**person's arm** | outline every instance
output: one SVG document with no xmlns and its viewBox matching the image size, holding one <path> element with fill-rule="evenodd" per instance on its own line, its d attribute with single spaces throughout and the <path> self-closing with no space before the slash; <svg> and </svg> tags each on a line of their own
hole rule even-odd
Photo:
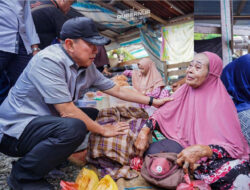
<svg viewBox="0 0 250 190">
<path fill-rule="evenodd" d="M 110 125 L 110 124 L 103 126 L 99 125 L 98 123 L 94 121 L 90 118 L 81 110 L 75 106 L 73 102 L 67 102 L 69 103 L 54 104 L 54 106 L 60 115 L 61 117 L 76 118 L 82 120 L 85 124 L 88 130 L 94 133 L 95 133 L 99 134 L 103 136 L 110 137 L 118 135 L 126 134 L 126 132 L 125 130 L 129 128 L 127 123 L 123 122 L 119 123 L 116 125 Z"/>
<path fill-rule="evenodd" d="M 26 1 L 25 8 L 25 13 L 24 11 L 25 17 L 25 23 L 26 33 L 28 38 L 31 45 L 31 47 L 33 55 L 34 55 L 40 50 L 38 49 L 33 50 L 35 49 L 33 48 L 38 48 L 38 44 L 40 44 L 40 41 L 38 36 L 36 30 L 33 20 L 31 12 L 30 3 L 30 1 Z"/>
<path fill-rule="evenodd" d="M 150 97 L 144 95 L 136 91 L 125 87 L 121 87 L 117 85 L 116 85 L 110 89 L 103 91 L 106 93 L 110 95 L 114 96 L 123 100 L 137 103 L 142 104 L 144 104 L 148 105 L 150 101 Z M 173 98 L 167 97 L 168 98 L 157 99 L 153 99 L 152 105 L 156 107 L 158 107 L 169 101 L 173 100 Z"/>
<path fill-rule="evenodd" d="M 151 129 L 145 126 L 143 126 L 143 127 L 139 133 L 134 144 L 136 152 L 136 155 L 140 156 L 141 158 L 148 147 L 149 143 L 150 130 Z"/>
<path fill-rule="evenodd" d="M 150 117 L 145 124 L 139 133 L 135 142 L 134 145 L 136 149 L 136 155 L 143 156 L 143 154 L 148 147 L 149 143 L 149 137 L 151 133 L 154 129 L 159 127 L 157 122 L 154 118 Z"/>
</svg>

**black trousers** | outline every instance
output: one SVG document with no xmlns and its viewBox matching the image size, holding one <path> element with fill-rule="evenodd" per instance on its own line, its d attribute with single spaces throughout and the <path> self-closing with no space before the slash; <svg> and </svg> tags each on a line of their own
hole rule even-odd
<svg viewBox="0 0 250 190">
<path fill-rule="evenodd" d="M 68 158 L 81 143 L 84 139 L 88 131 L 84 122 L 78 119 L 70 118 L 64 118 L 52 116 L 41 116 L 32 120 L 26 127 L 21 136 L 18 140 L 15 138 L 5 135 L 3 137 L 2 141 L 0 145 L 0 151 L 5 154 L 11 156 L 17 157 L 21 157 L 12 167 L 11 175 L 20 181 L 39 180 L 43 178 L 46 174 Z M 98 110 L 91 108 L 84 108 L 83 111 L 88 115 L 94 120 L 95 120 L 98 114 Z"/>
<path fill-rule="evenodd" d="M 164 152 L 169 152 L 180 153 L 183 149 L 183 148 L 180 144 L 173 140 L 167 139 L 162 140 L 157 142 L 155 142 L 149 145 L 149 147 L 145 153 L 145 155 L 152 154 L 154 154 Z"/>
</svg>

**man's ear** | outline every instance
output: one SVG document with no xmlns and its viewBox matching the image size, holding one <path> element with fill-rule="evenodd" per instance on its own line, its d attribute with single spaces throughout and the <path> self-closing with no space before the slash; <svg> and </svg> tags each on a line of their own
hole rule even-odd
<svg viewBox="0 0 250 190">
<path fill-rule="evenodd" d="M 66 49 L 71 53 L 74 51 L 74 43 L 72 39 L 66 39 L 65 42 Z"/>
</svg>

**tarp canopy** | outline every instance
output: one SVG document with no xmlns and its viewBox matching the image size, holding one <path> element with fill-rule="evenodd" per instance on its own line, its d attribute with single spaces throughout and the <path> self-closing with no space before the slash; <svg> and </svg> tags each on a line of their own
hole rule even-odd
<svg viewBox="0 0 250 190">
<path fill-rule="evenodd" d="M 111 45 L 105 46 L 107 50 L 115 49 L 125 45 L 136 43 L 141 43 L 151 59 L 155 62 L 162 75 L 164 75 L 164 65 L 160 58 L 161 46 L 161 28 L 166 26 L 169 24 L 177 22 L 184 22 L 192 19 L 193 7 L 193 1 L 138 1 L 134 0 L 124 1 L 125 0 L 117 1 L 111 1 L 107 0 L 97 1 L 90 1 L 78 0 L 72 7 L 85 16 L 91 18 L 96 22 L 104 26 L 101 32 L 102 35 L 109 37 L 112 41 Z"/>
</svg>

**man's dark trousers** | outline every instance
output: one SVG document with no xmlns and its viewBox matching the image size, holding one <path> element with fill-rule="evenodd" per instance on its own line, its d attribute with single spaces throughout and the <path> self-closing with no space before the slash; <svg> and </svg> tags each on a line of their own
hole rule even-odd
<svg viewBox="0 0 250 190">
<path fill-rule="evenodd" d="M 27 126 L 18 141 L 12 137 L 4 135 L 2 141 L 0 145 L 0 151 L 5 154 L 11 156 L 18 157 L 22 157 L 14 164 L 12 169 L 11 174 L 16 180 L 20 181 L 30 181 L 39 180 L 43 178 L 46 174 L 68 158 L 81 143 L 84 139 L 88 131 L 84 122 L 78 119 L 70 118 L 64 118 L 52 116 L 41 116 L 32 120 Z M 84 108 L 84 112 L 91 117 L 91 119 L 95 120 L 98 114 L 98 110 L 91 108 Z"/>
</svg>

